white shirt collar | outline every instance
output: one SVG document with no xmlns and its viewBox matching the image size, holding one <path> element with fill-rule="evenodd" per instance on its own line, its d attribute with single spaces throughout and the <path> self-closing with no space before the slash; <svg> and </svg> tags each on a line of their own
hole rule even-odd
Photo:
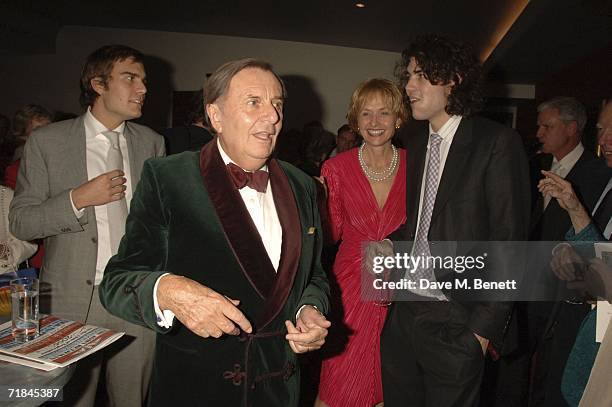
<svg viewBox="0 0 612 407">
<path fill-rule="evenodd" d="M 98 120 L 95 117 L 91 112 L 91 107 L 88 107 L 87 111 L 84 118 L 84 123 L 86 130 L 86 136 L 92 138 L 105 131 L 109 130 Z M 121 136 L 124 132 L 125 126 L 125 122 L 123 122 L 119 126 L 111 130 L 118 132 Z"/>
<path fill-rule="evenodd" d="M 460 123 L 463 116 L 456 115 L 452 115 L 441 128 L 437 132 L 433 130 L 430 122 L 429 127 L 429 135 L 433 134 L 437 134 L 444 140 L 454 134 Z"/>
<path fill-rule="evenodd" d="M 222 159 L 225 165 L 232 163 L 242 168 L 231 159 L 224 150 L 221 145 L 218 136 L 217 138 L 217 146 Z M 268 172 L 268 168 L 266 163 L 259 169 Z M 253 172 L 251 171 L 242 169 L 247 172 Z"/>
<path fill-rule="evenodd" d="M 571 170 L 576 163 L 584 152 L 584 147 L 580 141 L 572 151 L 571 151 L 560 160 L 558 160 L 553 155 L 553 164 L 558 162 L 563 168 L 567 170 Z"/>
</svg>

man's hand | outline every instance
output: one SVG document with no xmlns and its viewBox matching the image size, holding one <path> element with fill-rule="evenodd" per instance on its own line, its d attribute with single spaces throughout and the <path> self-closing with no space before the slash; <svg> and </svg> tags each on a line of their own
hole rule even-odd
<svg viewBox="0 0 612 407">
<path fill-rule="evenodd" d="M 291 349 L 296 353 L 303 353 L 319 349 L 324 344 L 331 322 L 327 320 L 317 309 L 307 304 L 301 311 L 295 325 L 288 319 L 285 323 L 288 333 L 285 338 L 289 341 Z"/>
<path fill-rule="evenodd" d="M 126 184 L 127 179 L 124 176 L 124 172 L 120 170 L 113 170 L 90 180 L 76 188 L 72 192 L 72 199 L 77 211 L 89 206 L 96 206 L 106 204 L 113 201 L 117 201 L 125 197 Z"/>
<path fill-rule="evenodd" d="M 561 208 L 567 211 L 570 217 L 575 233 L 581 232 L 591 221 L 589 214 L 578 198 L 570 183 L 564 179 L 553 173 L 548 171 L 541 171 L 545 178 L 539 181 L 538 186 L 538 190 L 544 195 L 548 195 L 557 200 Z"/>
<path fill-rule="evenodd" d="M 582 206 L 572 187 L 571 183 L 570 183 L 556 174 L 549 171 L 541 171 L 545 178 L 541 179 L 538 184 L 538 190 L 544 195 L 549 195 L 558 200 L 560 206 L 567 211 L 576 211 Z"/>
<path fill-rule="evenodd" d="M 551 269 L 557 278 L 563 281 L 569 282 L 573 282 L 577 280 L 584 280 L 583 272 L 586 267 L 586 264 L 579 254 L 567 243 L 561 243 L 554 248 L 553 252 L 553 256 L 550 263 Z"/>
<path fill-rule="evenodd" d="M 480 344 L 483 352 L 483 355 L 486 354 L 489 342 L 489 339 L 482 337 L 475 333 L 473 333 L 476 338 Z"/>
<path fill-rule="evenodd" d="M 167 275 L 160 279 L 157 291 L 158 306 L 162 310 L 171 310 L 183 325 L 196 334 L 205 338 L 211 337 L 218 338 L 225 334 L 238 335 L 241 329 L 248 333 L 252 333 L 252 326 L 245 316 L 237 307 L 240 301 L 231 299 L 209 288 L 183 276 Z"/>
<path fill-rule="evenodd" d="M 575 291 L 580 295 L 589 298 L 603 298 L 605 294 L 605 288 L 601 273 L 609 272 L 607 266 L 599 258 L 592 259 L 587 263 L 568 243 L 561 243 L 553 250 L 553 257 L 551 261 L 551 268 L 556 277 L 565 282 L 568 289 Z"/>
</svg>

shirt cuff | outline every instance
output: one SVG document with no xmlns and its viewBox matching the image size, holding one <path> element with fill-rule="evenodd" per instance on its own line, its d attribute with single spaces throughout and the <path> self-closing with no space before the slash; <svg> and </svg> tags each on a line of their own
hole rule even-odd
<svg viewBox="0 0 612 407">
<path fill-rule="evenodd" d="M 157 290 L 159 282 L 162 278 L 171 273 L 163 273 L 157 280 L 154 286 L 153 291 L 153 301 L 154 309 L 156 316 L 156 320 L 158 325 L 164 328 L 168 328 L 172 327 L 173 321 L 175 317 L 174 313 L 169 310 L 164 310 L 162 311 L 159 307 L 157 297 Z"/>
<path fill-rule="evenodd" d="M 73 201 L 72 194 L 73 190 L 70 190 L 69 193 L 70 201 L 72 209 L 76 217 L 79 219 L 83 216 L 85 209 L 86 208 L 82 208 L 81 210 L 78 210 L 75 206 Z"/>
</svg>

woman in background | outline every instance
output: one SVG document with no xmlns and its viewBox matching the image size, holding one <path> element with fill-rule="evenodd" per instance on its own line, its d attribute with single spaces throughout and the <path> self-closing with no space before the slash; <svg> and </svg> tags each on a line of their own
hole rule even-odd
<svg viewBox="0 0 612 407">
<path fill-rule="evenodd" d="M 385 79 L 370 79 L 359 85 L 352 95 L 347 116 L 352 129 L 363 137 L 364 142 L 360 147 L 349 150 L 330 159 L 323 164 L 321 175 L 328 190 L 329 221 L 334 241 L 342 240 L 334 263 L 333 270 L 339 288 L 343 311 L 343 323 L 349 330 L 348 340 L 342 353 L 324 360 L 322 366 L 319 394 L 314 406 L 331 406 L 369 407 L 383 402 L 380 361 L 380 334 L 385 320 L 387 309 L 385 305 L 361 299 L 362 242 L 382 240 L 406 220 L 406 153 L 392 144 L 394 134 L 407 118 L 400 91 L 392 82 Z M 330 334 L 327 342 L 341 339 Z"/>
<path fill-rule="evenodd" d="M 0 209 L 2 213 L 0 217 L 0 274 L 17 271 L 19 265 L 34 254 L 37 249 L 37 245 L 24 241 L 19 240 L 12 235 L 9 230 L 8 213 L 10 203 L 13 197 L 13 191 L 9 188 L 4 186 L 0 186 Z"/>
<path fill-rule="evenodd" d="M 17 271 L 19 265 L 35 253 L 37 246 L 33 244 L 16 239 L 10 232 L 8 218 L 9 206 L 13 196 L 13 190 L 4 186 L 0 186 L 0 209 L 2 212 L 0 215 L 0 274 Z M 9 160 L 9 154 L 12 158 L 14 147 L 13 141 L 9 134 L 10 128 L 10 121 L 5 117 L 0 114 L 0 156 L 4 164 L 4 159 Z M 5 167 L 1 168 L 3 174 L 4 168 Z"/>
<path fill-rule="evenodd" d="M 4 175 L 4 185 L 15 191 L 20 162 L 24 146 L 33 131 L 50 124 L 53 120 L 53 115 L 46 109 L 40 105 L 32 104 L 28 104 L 17 110 L 13 119 L 13 129 L 12 133 L 14 142 L 13 162 L 5 168 Z M 44 254 L 42 240 L 40 240 L 40 249 L 30 260 L 30 266 L 40 269 L 42 265 Z M 11 200 L 12 196 L 13 191 L 11 191 Z M 31 253 L 26 259 L 32 255 Z M 31 244 L 35 247 L 37 245 Z"/>
</svg>

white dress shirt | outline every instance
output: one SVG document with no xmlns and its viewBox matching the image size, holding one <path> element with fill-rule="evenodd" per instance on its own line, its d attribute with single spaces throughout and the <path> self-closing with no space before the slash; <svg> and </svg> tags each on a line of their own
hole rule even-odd
<svg viewBox="0 0 612 407">
<path fill-rule="evenodd" d="M 89 107 L 84 119 L 86 146 L 87 179 L 91 180 L 96 177 L 109 171 L 106 164 L 108 152 L 111 147 L 110 141 L 101 132 L 109 130 L 93 116 Z M 113 254 L 111 251 L 109 220 L 107 209 L 107 205 L 94 206 L 97 230 L 97 255 L 95 279 L 95 285 L 99 285 L 102 280 L 104 271 L 109 259 Z M 127 180 L 126 185 L 125 197 L 129 209 L 132 196 L 131 173 L 129 161 L 129 156 L 126 139 L 124 134 L 125 122 L 122 122 L 119 126 L 112 130 L 119 133 L 119 143 L 123 158 L 123 164 L 125 176 Z M 85 208 L 77 210 L 72 199 L 72 193 L 70 194 L 73 210 L 78 219 L 83 216 Z"/>
<path fill-rule="evenodd" d="M 265 193 L 261 193 L 249 187 L 239 188 L 239 193 L 254 224 L 261 238 L 266 251 L 276 272 L 278 267 L 280 261 L 282 241 L 282 230 L 274 202 L 272 192 L 270 181 L 268 179 L 268 184 Z M 167 310 L 162 311 L 159 307 L 157 299 L 157 289 L 160 279 L 164 277 L 167 273 L 159 277 L 155 284 L 153 292 L 154 302 L 154 307 L 159 325 L 166 328 L 172 326 L 174 315 L 171 311 Z M 218 139 L 217 144 L 222 160 L 226 165 L 234 161 L 225 153 Z M 267 171 L 267 166 L 263 166 L 261 170 Z"/>
</svg>

